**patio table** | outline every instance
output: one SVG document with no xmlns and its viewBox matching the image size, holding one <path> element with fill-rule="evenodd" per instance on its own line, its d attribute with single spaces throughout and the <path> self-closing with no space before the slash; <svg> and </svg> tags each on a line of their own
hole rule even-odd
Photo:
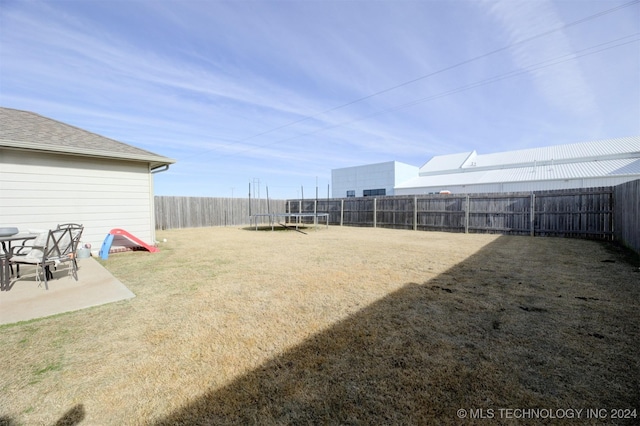
<svg viewBox="0 0 640 426">
<path fill-rule="evenodd" d="M 18 233 L 11 236 L 6 236 L 0 237 L 0 241 L 3 253 L 0 256 L 0 291 L 8 290 L 11 278 L 11 266 L 8 258 L 11 252 L 11 244 L 15 241 L 25 241 L 34 239 L 39 235 L 36 233 Z"/>
</svg>

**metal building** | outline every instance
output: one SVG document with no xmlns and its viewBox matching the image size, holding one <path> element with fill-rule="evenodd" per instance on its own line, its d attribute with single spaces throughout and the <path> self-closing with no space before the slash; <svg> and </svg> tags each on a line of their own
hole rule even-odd
<svg viewBox="0 0 640 426">
<path fill-rule="evenodd" d="M 332 169 L 332 198 L 375 196 L 394 195 L 394 187 L 400 183 L 418 176 L 418 167 L 395 161 L 336 169 Z"/>
<path fill-rule="evenodd" d="M 479 154 L 475 151 L 449 155 L 435 156 L 419 169 L 418 175 L 396 185 L 394 189 L 395 195 L 427 194 L 448 191 L 452 193 L 495 193 L 611 186 L 640 178 L 640 136 L 630 137 L 519 150 L 489 154 Z"/>
</svg>

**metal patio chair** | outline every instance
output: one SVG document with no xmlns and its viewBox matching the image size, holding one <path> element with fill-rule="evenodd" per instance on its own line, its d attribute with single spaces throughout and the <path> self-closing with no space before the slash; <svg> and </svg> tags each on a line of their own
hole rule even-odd
<svg viewBox="0 0 640 426">
<path fill-rule="evenodd" d="M 56 268 L 59 264 L 69 263 L 70 273 L 78 281 L 76 254 L 77 249 L 83 229 L 82 225 L 70 224 L 63 225 L 59 225 L 57 229 L 40 234 L 29 247 L 23 246 L 12 247 L 9 261 L 13 264 L 17 265 L 17 274 L 16 278 L 20 278 L 19 267 L 20 264 L 26 264 L 36 266 L 36 280 L 40 281 L 40 270 L 44 279 L 45 287 L 48 291 L 48 280 L 54 277 L 50 267 Z M 28 252 L 23 252 L 28 248 Z"/>
<path fill-rule="evenodd" d="M 56 229 L 63 229 L 68 228 L 75 243 L 72 252 L 73 254 L 72 258 L 76 272 L 78 268 L 77 265 L 77 251 L 80 240 L 83 230 L 83 225 L 71 223 L 65 224 L 59 224 Z"/>
</svg>

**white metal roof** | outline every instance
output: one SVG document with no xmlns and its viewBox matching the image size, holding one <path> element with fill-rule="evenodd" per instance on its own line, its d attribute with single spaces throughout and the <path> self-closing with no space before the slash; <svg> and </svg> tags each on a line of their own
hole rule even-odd
<svg viewBox="0 0 640 426">
<path fill-rule="evenodd" d="M 420 175 L 435 175 L 461 172 L 465 170 L 480 169 L 510 168 L 541 164 L 551 164 L 555 166 L 562 163 L 611 160 L 611 159 L 640 158 L 640 136 L 628 137 L 587 142 L 535 148 L 480 155 L 475 152 L 439 156 L 435 156 L 420 169 Z"/>
<path fill-rule="evenodd" d="M 481 155 L 476 156 L 476 167 L 490 167 L 502 165 L 552 161 L 558 163 L 570 160 L 596 158 L 607 158 L 625 156 L 630 153 L 636 152 L 640 155 L 640 137 L 630 137 L 626 138 L 612 139 L 597 141 L 544 147 Z"/>
<path fill-rule="evenodd" d="M 518 182 L 596 177 L 605 176 L 640 175 L 640 157 L 634 158 L 566 163 L 562 164 L 545 164 L 539 165 L 496 169 L 466 170 L 459 173 L 455 173 L 420 176 L 397 185 L 396 189 L 466 185 L 506 182 Z"/>
<path fill-rule="evenodd" d="M 431 173 L 444 171 L 453 169 L 457 169 L 461 167 L 469 157 L 476 155 L 475 151 L 471 151 L 462 153 L 436 156 L 426 163 L 420 168 L 420 173 Z"/>
</svg>

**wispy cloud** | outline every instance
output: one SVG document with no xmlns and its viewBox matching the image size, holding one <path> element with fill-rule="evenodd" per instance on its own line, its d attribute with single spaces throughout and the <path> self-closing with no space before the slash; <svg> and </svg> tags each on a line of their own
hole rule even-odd
<svg viewBox="0 0 640 426">
<path fill-rule="evenodd" d="M 565 24 L 552 1 L 546 0 L 517 2 L 503 0 L 484 3 L 487 7 L 490 14 L 503 26 L 507 41 L 516 45 L 510 51 L 514 62 L 518 67 L 525 68 L 542 61 L 567 55 L 577 50 L 563 30 L 556 31 L 545 37 L 521 44 L 516 44 L 553 29 L 561 29 Z M 566 113 L 577 113 L 593 117 L 598 115 L 598 108 L 592 90 L 585 77 L 578 61 L 568 61 L 559 66 L 534 70 L 529 73 L 536 87 L 548 104 Z"/>
<path fill-rule="evenodd" d="M 343 2 L 253 1 L 143 1 L 131 2 L 4 2 L 0 12 L 0 102 L 5 106 L 28 109 L 179 160 L 168 172 L 157 176 L 157 189 L 165 194 L 184 188 L 207 195 L 207 191 L 241 186 L 248 178 L 259 177 L 275 186 L 296 188 L 303 180 L 328 179 L 332 168 L 395 160 L 421 165 L 432 155 L 476 150 L 487 153 L 520 145 L 553 144 L 640 132 L 638 98 L 633 91 L 640 91 L 640 59 L 611 51 L 602 64 L 577 60 L 471 90 L 454 92 L 456 88 L 595 44 L 618 35 L 640 30 L 634 16 L 621 18 L 622 25 L 588 25 L 583 29 L 561 31 L 532 43 L 524 43 L 498 55 L 482 55 L 590 13 L 582 11 L 582 2 L 486 2 L 394 1 Z M 610 1 L 588 2 L 594 12 L 609 7 Z M 447 68 L 475 57 L 483 58 L 455 68 Z"/>
</svg>

